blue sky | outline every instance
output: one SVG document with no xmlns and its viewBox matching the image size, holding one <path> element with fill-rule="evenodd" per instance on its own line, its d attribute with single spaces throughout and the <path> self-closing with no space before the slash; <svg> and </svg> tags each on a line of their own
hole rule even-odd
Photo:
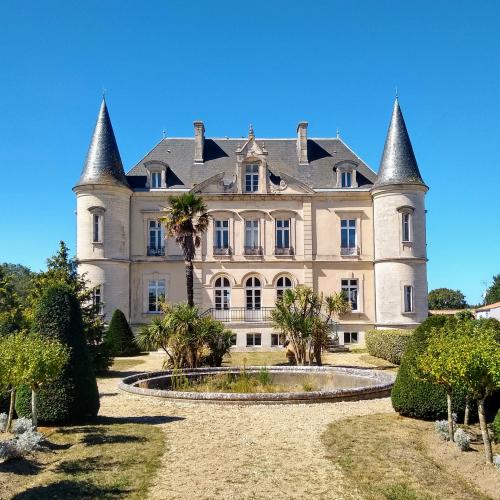
<svg viewBox="0 0 500 500">
<path fill-rule="evenodd" d="M 407 2 L 384 1 L 190 1 L 0 1 L 0 180 L 0 260 L 25 264 L 36 270 L 43 268 L 47 256 L 53 253 L 62 238 L 75 250 L 74 195 L 71 190 L 79 176 L 99 106 L 102 89 L 106 88 L 107 100 L 124 164 L 127 170 L 158 142 L 164 128 L 169 136 L 191 136 L 193 119 L 204 119 L 208 136 L 242 136 L 252 122 L 257 136 L 291 137 L 299 120 L 308 120 L 310 136 L 333 136 L 338 126 L 343 139 L 374 169 L 378 169 L 396 86 L 423 177 L 431 189 L 427 197 L 428 221 L 429 287 L 461 288 L 471 303 L 478 303 L 486 284 L 500 269 L 500 147 L 500 2 L 431 1 Z"/>
</svg>

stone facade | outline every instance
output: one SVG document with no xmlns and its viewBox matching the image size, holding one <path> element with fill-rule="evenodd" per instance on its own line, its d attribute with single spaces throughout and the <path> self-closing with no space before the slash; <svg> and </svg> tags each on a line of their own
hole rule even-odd
<svg viewBox="0 0 500 500">
<path fill-rule="evenodd" d="M 344 289 L 353 299 L 354 310 L 341 318 L 338 327 L 340 343 L 364 344 L 364 331 L 373 328 L 412 328 L 427 316 L 426 246 L 424 198 L 427 188 L 424 184 L 393 175 L 393 183 L 382 165 L 378 176 L 339 139 L 307 139 L 307 122 L 299 123 L 296 139 L 257 139 L 252 127 L 247 139 L 207 139 L 203 122 L 194 122 L 194 139 L 165 139 L 131 170 L 125 178 L 107 109 L 103 102 L 82 177 L 74 189 L 77 197 L 77 256 L 80 262 L 79 268 L 96 288 L 96 300 L 102 304 L 102 312 L 108 320 L 116 308 L 121 309 L 134 327 L 148 322 L 157 315 L 155 298 L 163 294 L 169 302 L 186 301 L 183 254 L 173 240 L 164 238 L 157 221 L 170 196 L 191 190 L 203 196 L 211 216 L 210 223 L 194 262 L 195 301 L 199 308 L 226 322 L 236 335 L 235 349 L 261 349 L 280 348 L 268 317 L 282 288 L 304 284 L 326 294 Z M 399 118 L 393 114 L 391 128 Z"/>
</svg>

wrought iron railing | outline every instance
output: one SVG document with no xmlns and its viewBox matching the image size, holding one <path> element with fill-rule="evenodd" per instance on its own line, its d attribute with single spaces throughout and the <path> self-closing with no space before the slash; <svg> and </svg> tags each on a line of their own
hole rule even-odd
<svg viewBox="0 0 500 500">
<path fill-rule="evenodd" d="M 224 322 L 267 322 L 271 321 L 271 313 L 274 309 L 274 307 L 263 307 L 259 309 L 248 309 L 244 307 L 231 307 L 224 309 L 210 308 L 203 312 L 203 316 L 207 315 L 211 316 L 215 319 Z"/>
<path fill-rule="evenodd" d="M 245 246 L 244 249 L 244 254 L 247 255 L 263 255 L 263 251 L 261 246 Z"/>
<path fill-rule="evenodd" d="M 294 251 L 293 247 L 275 247 L 275 255 L 294 255 Z"/>
<path fill-rule="evenodd" d="M 228 256 L 232 255 L 232 251 L 231 247 L 222 247 L 214 246 L 213 249 L 213 255 L 216 256 Z"/>
<path fill-rule="evenodd" d="M 160 247 L 152 246 L 148 246 L 147 249 L 147 255 L 150 256 L 165 256 L 165 248 L 164 246 Z"/>
<path fill-rule="evenodd" d="M 344 256 L 358 256 L 360 253 L 360 248 L 357 246 L 353 247 L 341 247 L 341 255 Z"/>
</svg>

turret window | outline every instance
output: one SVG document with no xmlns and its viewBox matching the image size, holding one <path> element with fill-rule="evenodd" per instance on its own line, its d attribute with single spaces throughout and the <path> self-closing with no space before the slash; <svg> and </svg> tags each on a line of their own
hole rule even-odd
<svg viewBox="0 0 500 500">
<path fill-rule="evenodd" d="M 402 241 L 405 242 L 411 242 L 411 213 L 407 212 L 403 212 L 402 215 Z"/>
<path fill-rule="evenodd" d="M 259 168 L 257 164 L 246 165 L 245 176 L 245 192 L 257 192 L 259 188 Z"/>
<path fill-rule="evenodd" d="M 95 243 L 102 243 L 102 215 L 100 214 L 96 213 L 92 214 L 92 222 L 93 220 L 92 229 L 92 241 Z"/>
<path fill-rule="evenodd" d="M 413 287 L 410 285 L 405 285 L 404 288 L 403 292 L 404 296 L 403 298 L 404 304 L 404 312 L 406 313 L 410 313 L 414 312 L 414 306 Z"/>
<path fill-rule="evenodd" d="M 103 313 L 103 289 L 102 285 L 97 285 L 92 291 L 92 304 L 96 313 L 100 315 L 104 314 Z"/>
</svg>

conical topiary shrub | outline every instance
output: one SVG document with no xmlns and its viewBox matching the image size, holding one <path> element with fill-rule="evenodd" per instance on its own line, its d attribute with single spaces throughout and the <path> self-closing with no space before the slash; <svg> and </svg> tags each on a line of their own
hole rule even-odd
<svg viewBox="0 0 500 500">
<path fill-rule="evenodd" d="M 432 327 L 440 328 L 448 321 L 457 321 L 456 319 L 443 316 L 431 316 L 420 325 L 416 329 L 403 355 L 397 377 L 391 393 L 392 404 L 394 409 L 401 415 L 424 419 L 438 419 L 447 417 L 447 404 L 446 393 L 443 387 L 428 383 L 417 378 L 414 373 L 417 358 L 426 350 Z M 465 391 L 457 388 L 453 396 L 453 411 L 461 416 L 465 409 Z"/>
<path fill-rule="evenodd" d="M 45 423 L 63 423 L 76 422 L 97 415 L 99 408 L 99 395 L 95 375 L 93 371 L 89 352 L 84 335 L 80 304 L 70 288 L 65 285 L 56 285 L 47 289 L 39 302 L 34 315 L 33 330 L 42 334 L 56 338 L 70 349 L 70 358 L 58 381 L 41 389 L 38 396 L 39 421 Z M 16 400 L 16 411 L 19 416 L 31 417 L 31 391 L 27 388 L 20 388 Z"/>
<path fill-rule="evenodd" d="M 117 309 L 114 312 L 107 331 L 106 333 L 105 340 L 113 356 L 133 356 L 140 353 L 140 349 L 135 342 L 133 334 L 128 322 L 124 314 L 121 310 Z"/>
</svg>

